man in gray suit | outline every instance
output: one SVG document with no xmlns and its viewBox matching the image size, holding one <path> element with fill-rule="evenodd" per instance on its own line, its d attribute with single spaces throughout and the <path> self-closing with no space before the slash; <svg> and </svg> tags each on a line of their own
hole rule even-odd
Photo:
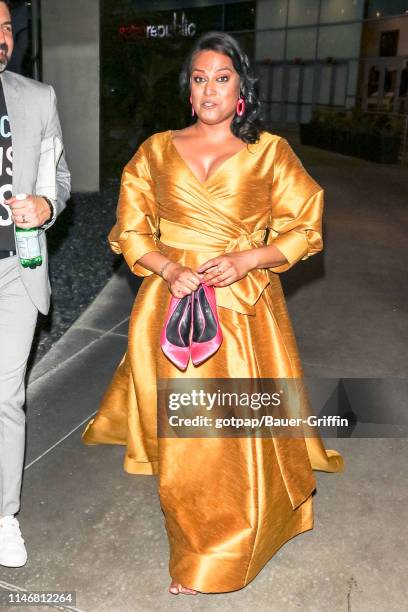
<svg viewBox="0 0 408 612">
<path fill-rule="evenodd" d="M 25 442 L 25 414 L 23 408 L 25 397 L 24 381 L 27 363 L 39 311 L 45 314 L 49 311 L 50 297 L 45 230 L 49 228 L 63 209 L 70 194 L 70 174 L 63 155 L 61 131 L 56 105 L 55 93 L 52 87 L 5 70 L 13 49 L 13 38 L 9 6 L 5 0 L 0 0 L 0 254 L 0 566 L 19 567 L 25 564 L 27 555 L 16 514 L 19 509 Z M 16 227 L 24 229 L 39 228 L 42 264 L 34 269 L 26 268 L 21 265 L 16 238 Z"/>
</svg>

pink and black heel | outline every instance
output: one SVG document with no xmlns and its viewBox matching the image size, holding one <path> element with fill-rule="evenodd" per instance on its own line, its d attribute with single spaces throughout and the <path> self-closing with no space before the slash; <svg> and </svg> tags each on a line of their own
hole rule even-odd
<svg viewBox="0 0 408 612">
<path fill-rule="evenodd" d="M 180 299 L 172 297 L 170 302 L 166 320 L 162 328 L 160 338 L 160 344 L 164 353 L 172 363 L 182 370 L 186 370 L 190 357 L 190 338 L 192 319 L 192 293 Z"/>
<path fill-rule="evenodd" d="M 193 304 L 193 321 L 192 326 L 193 330 L 191 342 L 191 359 L 194 365 L 199 365 L 216 352 L 222 343 L 223 339 L 221 328 L 218 317 L 216 305 L 215 291 L 214 287 L 202 283 L 194 293 Z"/>
</svg>

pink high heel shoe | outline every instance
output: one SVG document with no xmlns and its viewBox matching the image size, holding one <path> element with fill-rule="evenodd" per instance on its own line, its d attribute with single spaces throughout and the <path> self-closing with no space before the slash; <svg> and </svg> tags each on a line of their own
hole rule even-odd
<svg viewBox="0 0 408 612">
<path fill-rule="evenodd" d="M 217 313 L 215 293 L 214 287 L 202 283 L 193 295 L 193 304 L 192 308 L 193 312 L 191 348 L 191 359 L 194 365 L 199 365 L 216 352 L 223 341 L 223 337 Z"/>
<path fill-rule="evenodd" d="M 182 370 L 186 370 L 190 357 L 190 340 L 192 317 L 192 293 L 180 299 L 173 297 L 171 298 L 165 322 L 162 328 L 160 338 L 160 344 L 164 353 L 172 363 Z"/>
</svg>

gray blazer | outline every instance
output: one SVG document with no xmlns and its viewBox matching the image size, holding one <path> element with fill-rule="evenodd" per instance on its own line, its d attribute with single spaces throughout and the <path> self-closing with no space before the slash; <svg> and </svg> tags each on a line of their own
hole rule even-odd
<svg viewBox="0 0 408 612">
<path fill-rule="evenodd" d="M 56 97 L 53 87 L 5 70 L 0 76 L 3 86 L 11 128 L 13 152 L 13 170 L 12 183 L 14 196 L 20 193 L 48 196 L 54 204 L 55 216 L 45 229 L 51 226 L 60 212 L 65 208 L 66 202 L 70 196 L 70 173 L 63 153 L 61 129 L 56 104 Z M 30 298 L 39 311 L 45 314 L 49 311 L 51 289 L 48 276 L 48 262 L 45 230 L 40 230 L 40 239 L 43 264 L 35 269 L 24 268 L 19 264 L 20 275 Z"/>
</svg>

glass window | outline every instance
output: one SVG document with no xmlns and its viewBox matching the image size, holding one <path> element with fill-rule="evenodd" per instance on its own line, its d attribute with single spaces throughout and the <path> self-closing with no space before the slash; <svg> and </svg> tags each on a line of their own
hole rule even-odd
<svg viewBox="0 0 408 612">
<path fill-rule="evenodd" d="M 365 13 L 365 17 L 371 18 L 387 16 L 388 15 L 401 15 L 405 14 L 408 9 L 408 4 L 407 0 L 367 0 L 366 4 Z"/>
<path fill-rule="evenodd" d="M 321 67 L 320 78 L 320 83 L 318 101 L 319 104 L 326 104 L 324 105 L 330 104 L 330 100 L 331 82 L 333 70 L 333 66 L 327 65 Z"/>
<path fill-rule="evenodd" d="M 287 110 L 286 119 L 288 123 L 297 123 L 298 120 L 297 117 L 298 106 L 294 104 L 288 104 L 286 108 L 287 108 Z"/>
<path fill-rule="evenodd" d="M 284 103 L 282 103 L 281 106 L 281 110 L 280 121 L 282 122 L 286 122 L 287 112 L 287 105 Z"/>
<path fill-rule="evenodd" d="M 302 25 L 317 24 L 318 20 L 318 16 L 319 0 L 290 0 L 289 9 L 288 22 L 289 26 L 295 26 Z"/>
<path fill-rule="evenodd" d="M 282 92 L 283 78 L 284 70 L 282 66 L 273 68 L 272 83 L 272 100 L 277 101 L 282 100 Z"/>
<path fill-rule="evenodd" d="M 256 75 L 258 79 L 258 83 L 259 93 L 261 101 L 270 103 L 282 100 L 283 66 L 269 65 L 257 65 Z"/>
<path fill-rule="evenodd" d="M 288 66 L 288 83 L 287 98 L 288 102 L 292 102 L 296 103 L 299 97 L 300 77 L 300 66 Z"/>
<path fill-rule="evenodd" d="M 256 32 L 256 60 L 263 60 L 278 61 L 284 59 L 284 49 L 285 31 L 281 30 L 282 31 Z"/>
<path fill-rule="evenodd" d="M 248 56 L 251 62 L 254 56 L 254 32 L 246 32 L 241 34 L 237 34 L 233 33 L 232 35 L 238 42 L 242 49 Z"/>
<path fill-rule="evenodd" d="M 225 5 L 225 30 L 231 31 L 238 30 L 253 30 L 255 26 L 255 15 L 256 1 L 250 2 L 241 2 Z"/>
<path fill-rule="evenodd" d="M 335 80 L 334 91 L 334 99 L 333 101 L 335 105 L 339 105 L 344 106 L 345 102 L 347 83 L 347 64 L 343 64 L 341 65 L 335 66 L 335 71 L 334 76 Z"/>
<path fill-rule="evenodd" d="M 275 121 L 277 122 L 281 120 L 282 105 L 279 103 L 275 103 L 270 105 L 270 119 L 271 121 Z"/>
<path fill-rule="evenodd" d="M 287 41 L 287 59 L 291 59 L 300 58 L 304 60 L 309 59 L 314 59 L 316 52 L 316 44 L 317 28 L 304 28 L 298 29 L 288 30 Z"/>
<path fill-rule="evenodd" d="M 362 31 L 361 23 L 330 26 L 322 26 L 319 30 L 318 58 L 323 59 L 329 57 L 358 57 L 360 51 L 361 29 Z"/>
<path fill-rule="evenodd" d="M 301 108 L 301 112 L 300 121 L 303 123 L 309 123 L 311 119 L 312 113 L 312 106 L 310 105 L 302 105 Z"/>
<path fill-rule="evenodd" d="M 270 103 L 266 102 L 262 102 L 261 107 L 261 114 L 262 120 L 264 124 L 268 124 L 270 120 Z"/>
<path fill-rule="evenodd" d="M 401 72 L 401 76 L 399 92 L 399 96 L 402 97 L 406 97 L 408 94 L 408 64 L 406 63 L 405 62 L 405 67 L 402 68 Z"/>
<path fill-rule="evenodd" d="M 168 99 L 179 100 L 178 76 L 182 65 L 197 35 L 204 31 L 222 29 L 224 12 L 222 2 L 215 3 L 211 0 L 160 0 L 156 1 L 138 0 L 105 0 L 101 3 L 101 65 L 103 69 L 101 77 L 101 122 L 106 128 L 101 131 L 102 165 L 101 172 L 104 177 L 118 176 L 125 163 L 129 160 L 137 145 L 154 132 L 185 127 L 191 116 L 187 95 L 183 103 L 168 104 Z M 157 91 L 165 91 L 167 96 L 157 96 Z M 244 39 L 250 48 L 252 41 Z"/>
<path fill-rule="evenodd" d="M 303 73 L 302 96 L 302 102 L 313 102 L 313 89 L 315 77 L 315 66 L 303 66 Z"/>
<path fill-rule="evenodd" d="M 354 60 L 349 62 L 348 80 L 347 89 L 347 95 L 355 96 L 357 91 L 357 82 L 358 76 L 359 62 Z"/>
<path fill-rule="evenodd" d="M 114 2 L 114 4 L 120 4 L 124 5 L 129 4 L 134 8 L 143 11 L 168 10 L 184 8 L 184 4 L 182 0 L 177 0 L 173 1 L 169 0 L 129 0 L 126 2 Z M 123 7 L 119 7 L 119 10 L 123 10 Z"/>
<path fill-rule="evenodd" d="M 364 10 L 364 0 L 324 0 L 321 5 L 320 23 L 329 22 L 345 21 L 347 20 L 362 19 Z"/>
<path fill-rule="evenodd" d="M 380 36 L 379 55 L 382 57 L 387 57 L 396 56 L 398 53 L 398 46 L 400 30 L 389 30 L 380 32 Z"/>
<path fill-rule="evenodd" d="M 257 79 L 258 89 L 259 96 L 261 101 L 268 100 L 270 99 L 271 83 L 272 71 L 272 67 L 265 64 L 258 64 L 256 68 L 256 75 Z"/>
<path fill-rule="evenodd" d="M 367 97 L 371 97 L 378 96 L 379 89 L 380 83 L 380 71 L 377 66 L 371 65 L 368 72 L 368 76 L 366 84 Z"/>
<path fill-rule="evenodd" d="M 284 27 L 286 24 L 287 8 L 288 0 L 276 0 L 271 2 L 271 0 L 258 0 L 256 8 L 256 23 L 258 29 L 265 29 L 271 27 Z"/>
</svg>

